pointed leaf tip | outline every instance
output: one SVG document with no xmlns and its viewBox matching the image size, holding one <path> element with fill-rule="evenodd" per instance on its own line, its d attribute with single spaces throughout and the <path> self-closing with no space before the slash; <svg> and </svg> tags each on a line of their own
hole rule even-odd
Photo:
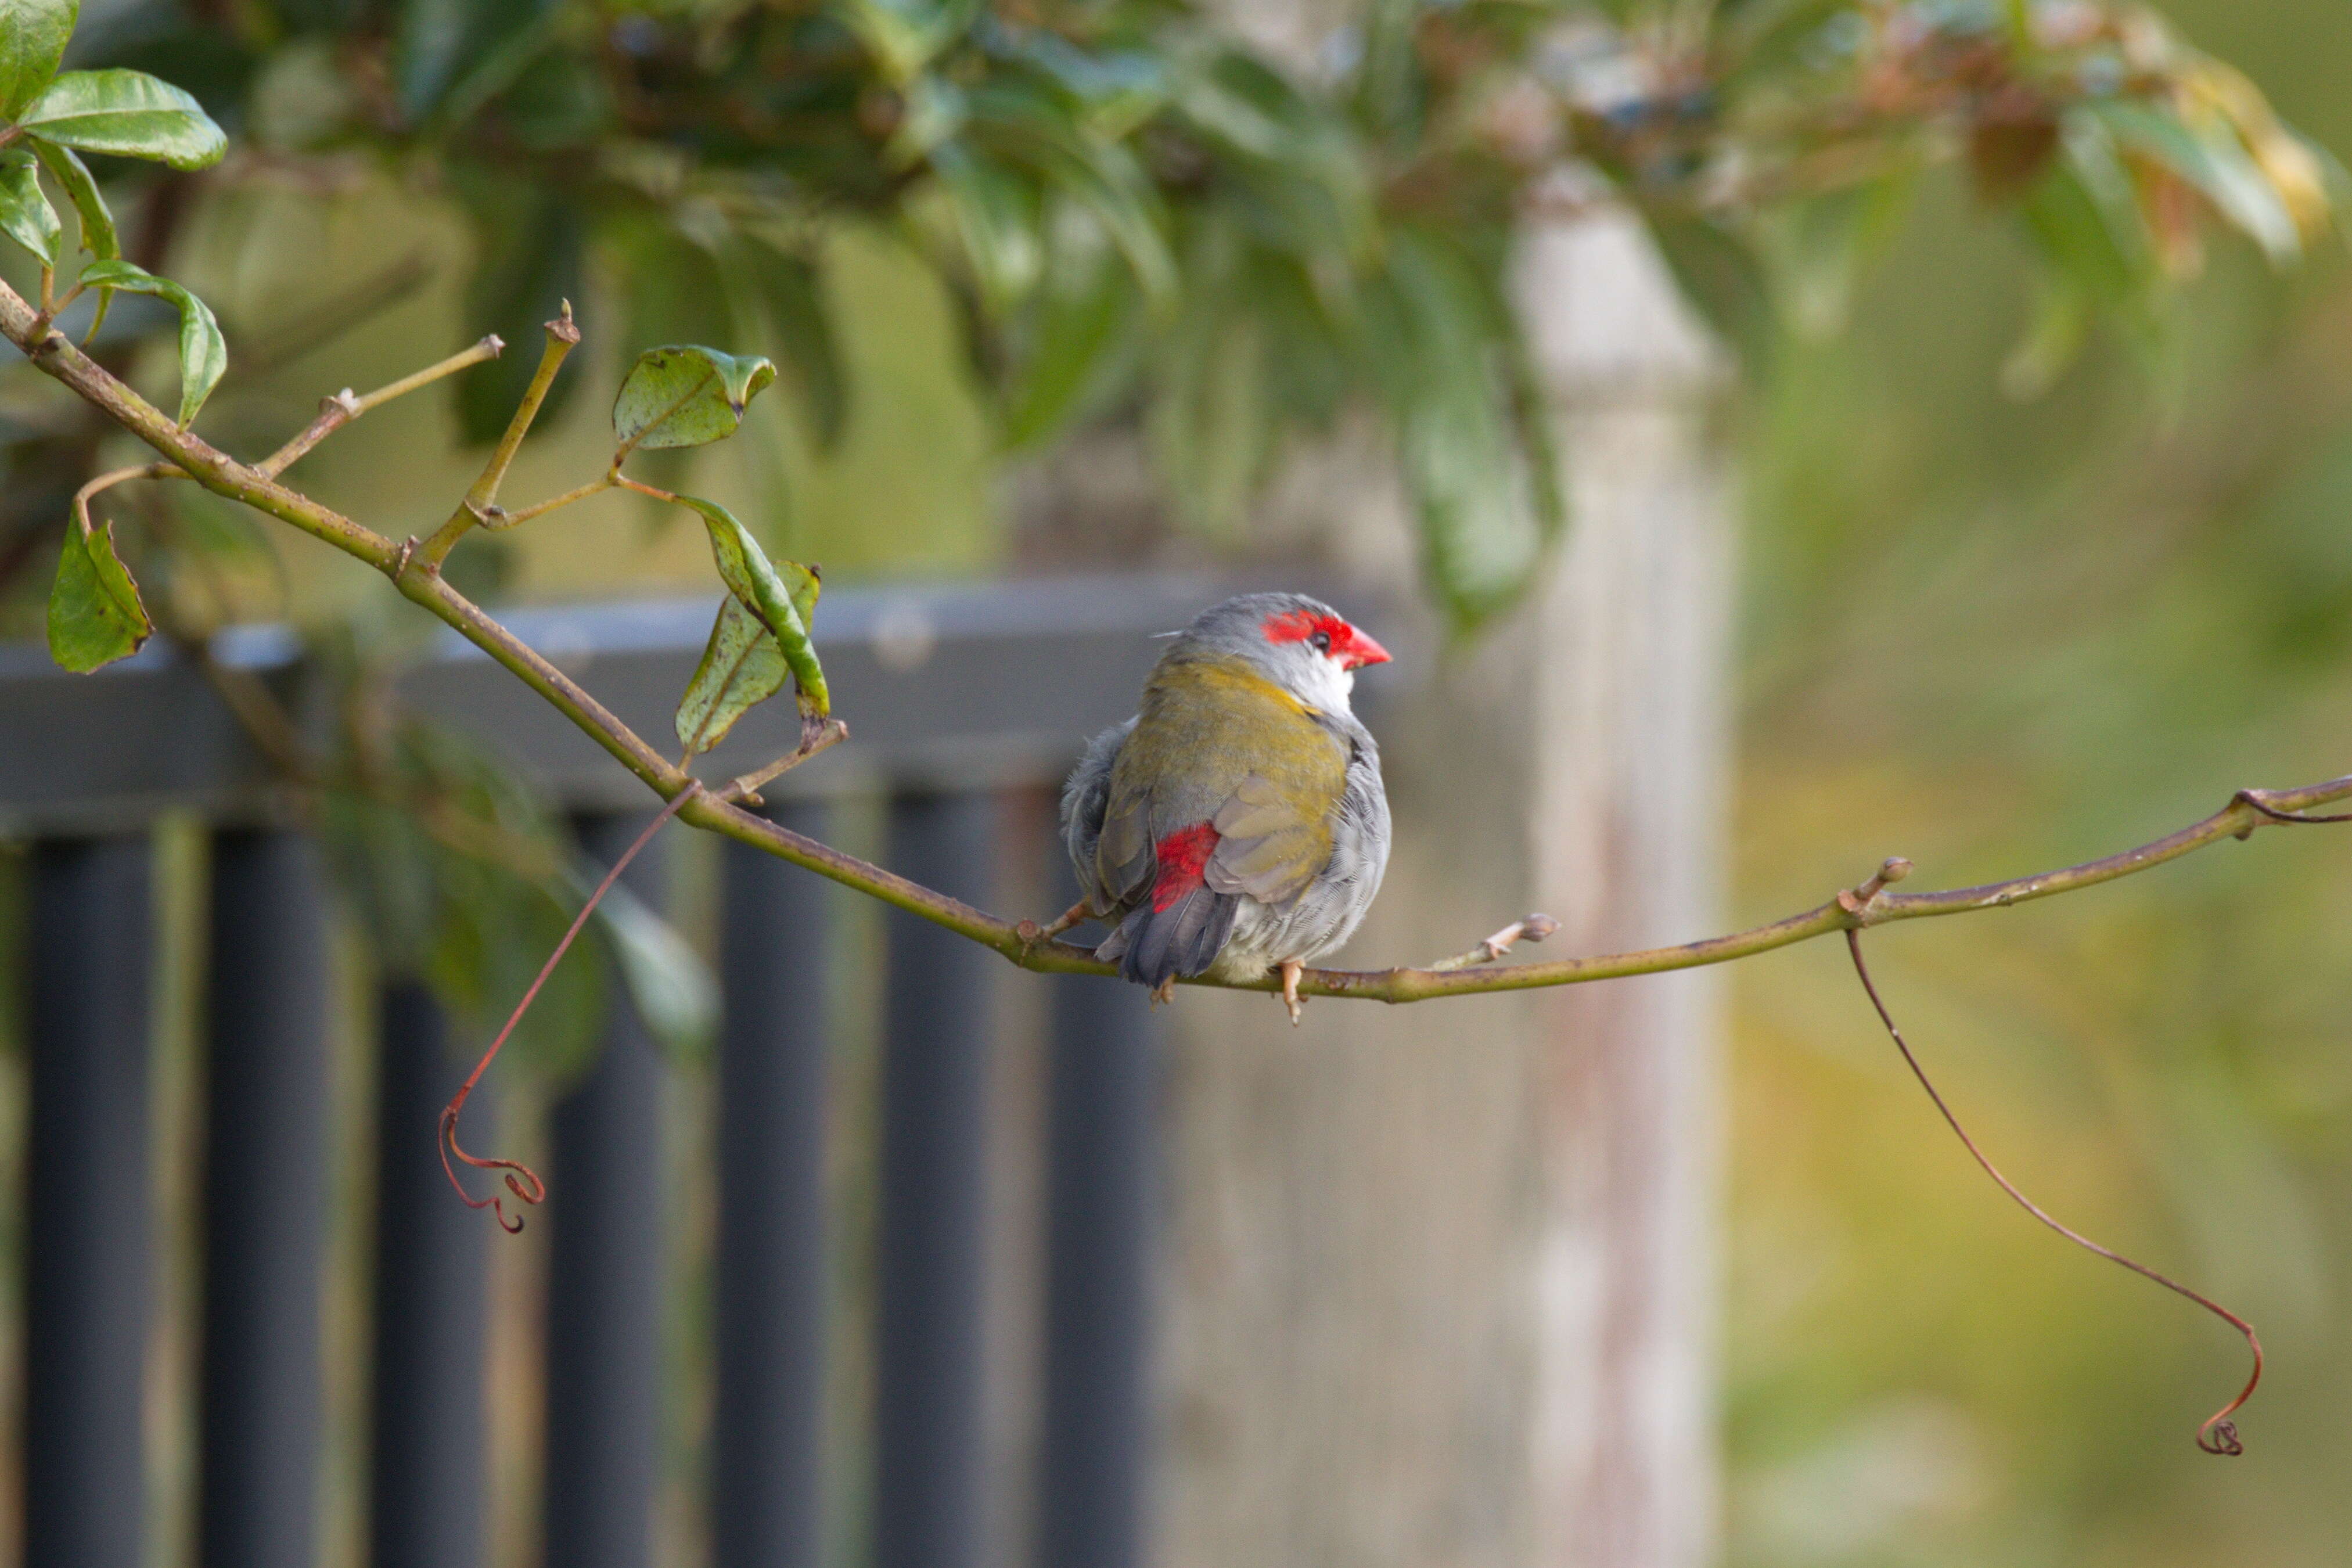
<svg viewBox="0 0 2352 1568">
<path fill-rule="evenodd" d="M 115 258 L 93 261 L 81 274 L 83 286 L 151 295 L 166 300 L 176 307 L 182 316 L 179 352 L 182 385 L 178 423 L 184 430 L 190 424 L 225 373 L 227 360 L 225 340 L 211 310 L 187 289 L 170 279 L 160 278 L 131 263 Z"/>
<path fill-rule="evenodd" d="M 226 148 L 226 135 L 190 93 L 140 70 L 112 69 L 68 72 L 56 77 L 24 111 L 19 121 L 27 133 L 47 142 L 80 150 L 162 162 L 179 170 L 203 169 L 219 162 Z"/>
</svg>

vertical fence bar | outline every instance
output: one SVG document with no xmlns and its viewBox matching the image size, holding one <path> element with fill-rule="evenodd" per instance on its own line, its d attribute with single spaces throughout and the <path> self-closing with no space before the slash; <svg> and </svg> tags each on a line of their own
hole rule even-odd
<svg viewBox="0 0 2352 1568">
<path fill-rule="evenodd" d="M 1150 1459 L 1150 1286 L 1155 1246 L 1159 1074 L 1162 1033 L 1144 988 L 1108 980 L 1066 976 L 1054 981 L 1047 1140 L 1047 1258 L 1045 1403 L 1039 1474 L 1038 1561 L 1043 1568 L 1135 1568 L 1143 1559 Z M 1059 904 L 1077 897 L 1066 863 L 1057 854 Z"/>
<path fill-rule="evenodd" d="M 665 1070 L 647 1033 L 614 976 L 604 1040 L 593 1068 L 551 1109 L 550 1198 L 545 1215 L 551 1231 L 548 1282 L 543 1561 L 552 1568 L 647 1568 L 658 1468 L 662 1346 Z M 617 859 L 646 825 L 646 815 L 585 817 L 577 825 L 587 854 L 604 865 Z M 657 841 L 635 859 L 622 881 L 648 902 L 658 902 L 661 846 Z"/>
<path fill-rule="evenodd" d="M 913 916 L 893 910 L 887 918 L 888 948 L 883 1079 L 875 1562 L 878 1568 L 971 1568 L 980 1558 L 982 1460 L 982 1314 L 991 967 L 1000 962 L 987 950 Z M 917 881 L 985 906 L 997 837 L 995 803 L 981 794 L 902 797 L 889 808 L 890 866 Z"/>
<path fill-rule="evenodd" d="M 41 843 L 33 853 L 29 939 L 29 1108 L 26 1167 L 24 1560 L 27 1568 L 138 1568 L 146 1521 L 142 1402 L 151 1310 L 150 1057 L 150 844 L 144 836 Z"/>
<path fill-rule="evenodd" d="M 490 1221 L 460 1203 L 442 1171 L 436 1142 L 438 1112 L 464 1078 L 465 1065 L 450 1059 L 444 1013 L 428 990 L 412 980 L 386 983 L 379 997 L 378 1163 L 371 1529 L 373 1568 L 479 1568 L 484 1546 L 484 1318 Z M 467 1133 L 481 1147 L 492 1144 L 486 1095 L 478 1090 L 468 1104 Z"/>
<path fill-rule="evenodd" d="M 327 1191 L 326 914 L 315 848 L 299 834 L 271 828 L 218 832 L 213 844 L 205 1268 L 200 1555 L 204 1568 L 310 1568 L 316 1555 L 316 1468 L 321 1426 L 320 1300 Z"/>
<path fill-rule="evenodd" d="M 724 851 L 722 984 L 724 1014 L 718 1068 L 719 1211 L 715 1286 L 715 1402 L 711 1444 L 711 1549 L 714 1568 L 815 1568 L 822 1548 L 822 1406 L 827 1307 L 825 1149 L 830 942 L 826 886 L 814 875 L 746 846 L 730 841 Z M 793 831 L 822 837 L 825 813 L 814 805 L 780 806 L 770 815 Z"/>
</svg>

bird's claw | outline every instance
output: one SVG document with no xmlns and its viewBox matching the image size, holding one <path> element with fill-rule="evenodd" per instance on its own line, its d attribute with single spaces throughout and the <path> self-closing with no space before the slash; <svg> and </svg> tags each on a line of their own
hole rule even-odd
<svg viewBox="0 0 2352 1568">
<path fill-rule="evenodd" d="M 1304 965 L 1302 960 L 1283 961 L 1278 966 L 1282 976 L 1281 998 L 1286 1006 L 1294 1027 L 1300 1026 L 1303 1016 L 1303 999 L 1299 996 L 1297 989 Z"/>
</svg>

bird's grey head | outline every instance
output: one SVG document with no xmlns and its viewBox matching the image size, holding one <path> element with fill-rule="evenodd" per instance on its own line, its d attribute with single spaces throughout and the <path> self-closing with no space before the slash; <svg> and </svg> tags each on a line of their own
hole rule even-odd
<svg viewBox="0 0 2352 1568">
<path fill-rule="evenodd" d="M 1240 658 L 1313 708 L 1347 712 L 1356 668 L 1390 660 L 1388 651 L 1324 603 L 1300 594 L 1260 593 L 1233 597 L 1202 613 L 1178 637 L 1170 658 Z"/>
</svg>

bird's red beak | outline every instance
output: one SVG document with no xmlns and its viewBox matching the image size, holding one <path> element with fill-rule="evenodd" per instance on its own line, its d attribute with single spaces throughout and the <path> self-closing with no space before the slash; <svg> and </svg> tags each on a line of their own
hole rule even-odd
<svg viewBox="0 0 2352 1568">
<path fill-rule="evenodd" d="M 1342 668 L 1351 670 L 1364 666 L 1390 662 L 1392 657 L 1376 639 L 1351 626 L 1348 629 L 1347 639 L 1340 648 Z"/>
</svg>

